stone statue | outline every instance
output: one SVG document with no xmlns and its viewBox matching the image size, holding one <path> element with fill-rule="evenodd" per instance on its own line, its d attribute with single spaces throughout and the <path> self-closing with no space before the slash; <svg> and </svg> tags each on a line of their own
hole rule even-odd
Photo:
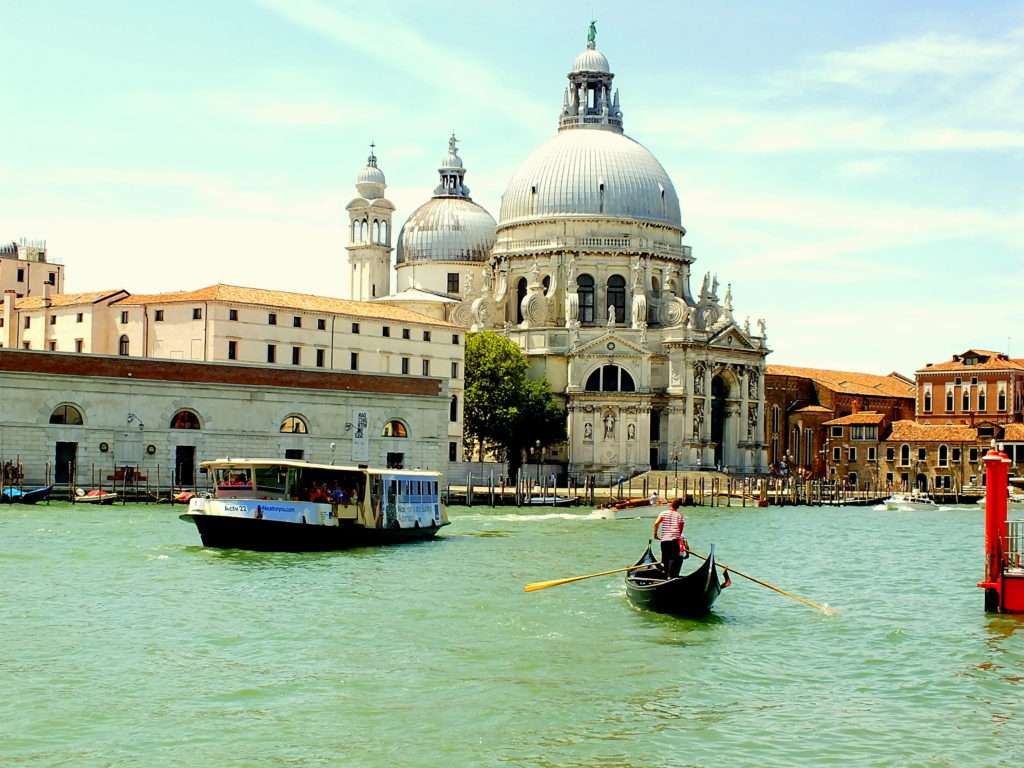
<svg viewBox="0 0 1024 768">
<path fill-rule="evenodd" d="M 482 271 L 482 292 L 486 295 L 490 295 L 492 287 L 492 275 L 489 267 L 485 267 Z"/>
<path fill-rule="evenodd" d="M 453 131 L 449 141 L 449 154 L 452 155 L 456 154 L 457 148 L 457 139 Z"/>
<path fill-rule="evenodd" d="M 633 260 L 631 268 L 632 274 L 632 289 L 634 293 L 641 291 L 642 279 L 642 266 L 640 258 L 638 257 Z"/>
<path fill-rule="evenodd" d="M 702 402 L 694 402 L 693 433 L 693 438 L 698 441 L 701 437 L 704 420 L 703 405 Z"/>
<path fill-rule="evenodd" d="M 614 414 L 610 411 L 608 411 L 603 418 L 604 428 L 604 438 L 609 439 L 614 438 L 614 433 L 616 420 Z"/>
<path fill-rule="evenodd" d="M 749 316 L 745 318 L 743 327 L 745 335 L 749 336 L 751 332 L 750 320 Z"/>
<path fill-rule="evenodd" d="M 748 386 L 748 397 L 751 399 L 757 399 L 758 395 L 759 373 L 756 368 L 750 367 L 752 368 L 748 368 L 748 376 L 747 380 Z"/>
<path fill-rule="evenodd" d="M 719 282 L 717 274 L 715 274 L 713 278 L 711 290 L 711 296 L 717 299 L 717 294 L 718 290 Z"/>
<path fill-rule="evenodd" d="M 758 330 L 759 328 L 759 333 L 761 337 L 766 337 L 766 324 L 764 319 L 760 318 L 757 322 Z"/>
<path fill-rule="evenodd" d="M 565 286 L 567 291 L 574 291 L 576 288 L 576 274 L 577 272 L 575 258 L 570 255 L 566 268 L 566 275 Z"/>
<path fill-rule="evenodd" d="M 635 440 L 636 434 L 636 429 L 634 424 L 629 424 L 627 428 L 627 439 L 631 441 Z"/>
<path fill-rule="evenodd" d="M 609 305 L 608 309 L 607 328 L 614 328 L 616 324 L 616 310 L 614 305 Z"/>
<path fill-rule="evenodd" d="M 705 381 L 706 363 L 703 361 L 696 361 L 693 369 L 694 385 L 694 393 L 698 395 L 703 395 L 705 391 Z"/>
<path fill-rule="evenodd" d="M 748 407 L 748 424 L 747 435 L 748 439 L 752 439 L 757 425 L 757 406 L 751 403 Z"/>
<path fill-rule="evenodd" d="M 589 25 L 588 30 L 587 39 L 587 43 L 589 48 L 594 48 L 596 44 L 596 36 L 597 32 L 596 27 L 596 20 L 592 20 Z"/>
<path fill-rule="evenodd" d="M 584 434 L 583 436 L 585 441 L 589 441 L 593 440 L 593 428 L 591 422 L 584 423 Z"/>
</svg>

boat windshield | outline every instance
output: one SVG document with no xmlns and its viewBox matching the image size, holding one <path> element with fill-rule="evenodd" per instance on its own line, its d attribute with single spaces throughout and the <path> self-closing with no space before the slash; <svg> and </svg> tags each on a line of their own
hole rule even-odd
<svg viewBox="0 0 1024 768">
<path fill-rule="evenodd" d="M 249 467 L 219 467 L 214 472 L 215 483 L 218 490 L 235 491 L 252 490 L 252 484 Z"/>
</svg>

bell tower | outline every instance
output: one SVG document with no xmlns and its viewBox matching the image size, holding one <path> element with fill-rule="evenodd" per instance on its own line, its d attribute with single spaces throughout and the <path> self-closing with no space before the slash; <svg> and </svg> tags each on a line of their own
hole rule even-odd
<svg viewBox="0 0 1024 768">
<path fill-rule="evenodd" d="M 384 173 L 377 167 L 377 158 L 374 153 L 375 145 L 371 143 L 366 166 L 358 174 L 356 182 L 357 195 L 346 207 L 349 217 L 349 243 L 346 247 L 348 258 L 349 280 L 349 299 L 367 301 L 386 296 L 390 293 L 391 252 L 393 204 L 384 197 L 386 183 Z"/>
</svg>

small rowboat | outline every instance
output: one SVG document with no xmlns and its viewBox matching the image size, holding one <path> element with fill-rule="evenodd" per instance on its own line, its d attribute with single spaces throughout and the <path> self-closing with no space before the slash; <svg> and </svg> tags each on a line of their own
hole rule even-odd
<svg viewBox="0 0 1024 768">
<path fill-rule="evenodd" d="M 715 560 L 715 547 L 712 543 L 707 559 L 692 573 L 671 578 L 666 578 L 649 545 L 636 565 L 650 564 L 649 568 L 640 568 L 628 572 L 625 578 L 627 594 L 631 602 L 638 607 L 658 612 L 684 616 L 698 616 L 708 613 L 721 591 Z"/>
<path fill-rule="evenodd" d="M 188 491 L 182 491 L 172 496 L 172 503 L 177 503 L 188 504 L 191 500 L 198 495 L 194 492 Z"/>
<path fill-rule="evenodd" d="M 15 503 L 32 504 L 47 499 L 52 489 L 52 486 L 48 486 L 24 490 L 13 487 L 5 487 L 0 490 L 0 500 L 4 503 Z"/>
<path fill-rule="evenodd" d="M 93 489 L 87 492 L 81 488 L 77 488 L 75 492 L 75 503 L 88 503 L 104 505 L 112 505 L 117 498 L 117 493 Z"/>
</svg>

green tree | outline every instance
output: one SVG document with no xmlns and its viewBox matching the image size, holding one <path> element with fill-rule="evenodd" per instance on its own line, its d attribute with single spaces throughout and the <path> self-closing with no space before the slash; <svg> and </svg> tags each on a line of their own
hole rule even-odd
<svg viewBox="0 0 1024 768">
<path fill-rule="evenodd" d="M 467 438 L 494 449 L 507 461 L 511 479 L 517 477 L 522 461 L 524 450 L 538 445 L 545 447 L 562 442 L 566 437 L 566 411 L 554 398 L 547 381 L 529 379 L 527 359 L 518 346 L 504 336 L 485 331 L 467 335 L 465 353 L 464 431 Z"/>
</svg>

